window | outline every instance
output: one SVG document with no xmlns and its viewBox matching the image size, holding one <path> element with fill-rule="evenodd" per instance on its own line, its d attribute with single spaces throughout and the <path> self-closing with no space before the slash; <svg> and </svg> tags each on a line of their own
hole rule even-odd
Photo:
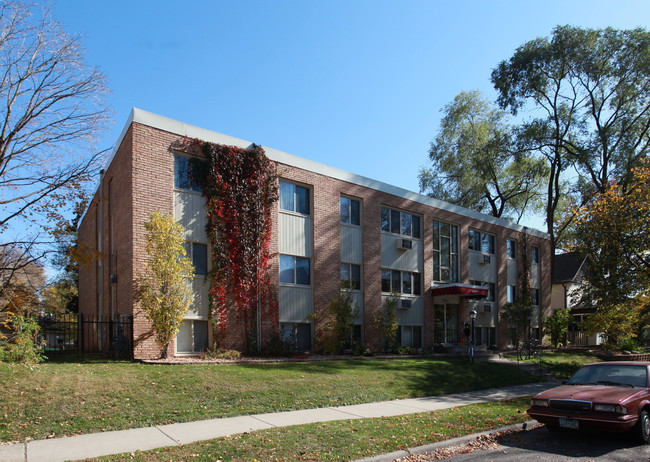
<svg viewBox="0 0 650 462">
<path fill-rule="evenodd" d="M 360 201 L 341 196 L 340 201 L 340 219 L 341 223 L 345 223 L 355 225 L 360 225 Z"/>
<path fill-rule="evenodd" d="M 202 192 L 200 177 L 196 168 L 197 163 L 193 158 L 178 155 L 174 155 L 174 187 L 180 189 L 188 190 L 198 192 Z"/>
<path fill-rule="evenodd" d="M 458 230 L 457 226 L 442 222 L 437 221 L 433 221 L 433 277 L 435 281 L 446 282 L 458 282 Z"/>
<path fill-rule="evenodd" d="M 397 342 L 403 347 L 408 347 L 416 349 L 420 349 L 422 346 L 422 326 L 400 326 L 400 329 L 398 329 L 398 335 Z"/>
<path fill-rule="evenodd" d="M 397 211 L 382 207 L 381 212 L 381 230 L 387 232 L 408 236 L 419 239 L 421 234 L 420 217 L 404 212 Z"/>
<path fill-rule="evenodd" d="M 540 263 L 540 248 L 536 246 L 532 246 L 531 251 L 531 262 L 534 263 Z"/>
<path fill-rule="evenodd" d="M 510 259 L 516 259 L 517 249 L 517 242 L 514 240 L 509 239 L 506 241 L 507 247 L 507 257 Z"/>
<path fill-rule="evenodd" d="M 208 267 L 207 244 L 186 241 L 183 245 L 185 249 L 187 257 L 191 259 L 194 266 L 194 274 L 200 276 L 206 276 L 208 271 Z"/>
<path fill-rule="evenodd" d="M 470 229 L 468 234 L 469 238 L 469 249 L 483 252 L 489 254 L 495 254 L 495 239 L 492 235 L 484 233 Z"/>
<path fill-rule="evenodd" d="M 343 288 L 354 290 L 361 290 L 360 280 L 361 282 L 361 269 L 360 265 L 351 264 L 347 263 L 341 263 L 341 284 Z"/>
<path fill-rule="evenodd" d="M 386 269 L 382 269 L 382 292 L 390 293 L 394 292 L 402 294 L 413 295 L 421 295 L 421 277 L 420 273 L 395 270 Z"/>
<path fill-rule="evenodd" d="M 286 255 L 280 255 L 280 283 L 296 284 L 301 285 L 310 285 L 310 259 L 301 257 Z"/>
<path fill-rule="evenodd" d="M 280 181 L 279 184 L 280 188 L 279 195 L 279 206 L 281 210 L 289 211 L 299 213 L 305 215 L 310 215 L 310 198 L 309 189 L 290 183 Z"/>
<path fill-rule="evenodd" d="M 516 286 L 512 285 L 508 285 L 507 288 L 507 303 L 514 303 L 516 296 Z"/>
<path fill-rule="evenodd" d="M 179 353 L 199 353 L 208 349 L 208 321 L 204 320 L 184 320 L 179 327 L 179 329 L 176 340 L 176 351 Z"/>
<path fill-rule="evenodd" d="M 280 323 L 281 336 L 281 340 L 293 348 L 298 351 L 307 351 L 311 350 L 311 325 L 307 323 Z"/>
<path fill-rule="evenodd" d="M 493 302 L 496 300 L 496 284 L 494 283 L 479 281 L 474 280 L 470 280 L 470 284 L 484 287 L 488 289 L 488 294 L 484 300 L 486 301 Z"/>
<path fill-rule="evenodd" d="M 536 288 L 533 288 L 531 291 L 531 304 L 534 305 L 539 305 L 540 303 L 540 290 Z"/>
</svg>

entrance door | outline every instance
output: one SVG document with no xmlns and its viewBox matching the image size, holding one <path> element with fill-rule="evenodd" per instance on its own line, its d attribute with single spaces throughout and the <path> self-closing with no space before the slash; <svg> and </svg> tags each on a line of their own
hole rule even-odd
<svg viewBox="0 0 650 462">
<path fill-rule="evenodd" d="M 447 345 L 457 345 L 459 337 L 459 304 L 436 304 L 434 307 L 434 341 L 437 343 L 443 343 Z"/>
</svg>

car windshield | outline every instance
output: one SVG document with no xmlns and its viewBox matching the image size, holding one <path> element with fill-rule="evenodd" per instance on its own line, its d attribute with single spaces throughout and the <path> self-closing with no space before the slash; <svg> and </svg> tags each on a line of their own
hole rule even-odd
<svg viewBox="0 0 650 462">
<path fill-rule="evenodd" d="M 583 367 L 575 373 L 567 383 L 570 385 L 579 385 L 588 384 L 610 386 L 647 387 L 647 367 L 642 365 L 598 364 Z"/>
</svg>

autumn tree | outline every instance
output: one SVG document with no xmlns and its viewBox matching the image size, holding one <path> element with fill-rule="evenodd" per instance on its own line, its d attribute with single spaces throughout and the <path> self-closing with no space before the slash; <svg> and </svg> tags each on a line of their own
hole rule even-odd
<svg viewBox="0 0 650 462">
<path fill-rule="evenodd" d="M 98 171 L 103 155 L 94 148 L 95 138 L 105 124 L 108 114 L 104 99 L 107 93 L 105 78 L 98 70 L 87 65 L 79 37 L 66 33 L 62 25 L 53 18 L 48 8 L 3 0 L 0 4 L 0 149 L 0 243 L 8 252 L 22 256 L 1 267 L 0 295 L 9 287 L 14 276 L 32 262 L 40 261 L 52 251 L 55 240 L 51 233 L 61 227 L 75 205 L 85 197 L 83 184 Z"/>
<path fill-rule="evenodd" d="M 625 185 L 612 183 L 589 203 L 578 211 L 576 251 L 588 258 L 587 284 L 583 288 L 582 302 L 596 306 L 598 312 L 589 318 L 586 327 L 591 333 L 602 332 L 606 335 L 608 343 L 612 344 L 640 334 L 646 326 L 650 309 L 650 216 L 650 160 L 645 159 L 640 166 L 633 169 Z"/>
<path fill-rule="evenodd" d="M 631 169 L 647 156 L 650 145 L 650 35 L 646 30 L 583 29 L 567 26 L 554 28 L 551 37 L 535 39 L 519 47 L 511 58 L 500 63 L 492 74 L 492 81 L 498 93 L 498 105 L 514 114 L 533 114 L 530 118 L 524 120 L 517 130 L 519 149 L 533 152 L 546 161 L 549 171 L 546 181 L 545 214 L 547 229 L 554 243 L 561 241 L 564 232 L 572 223 L 571 219 L 556 222 L 556 214 L 572 184 L 580 191 L 580 203 L 584 203 L 595 192 L 602 193 L 615 181 L 623 190 L 627 189 L 631 176 Z M 576 172 L 579 178 L 574 184 L 568 176 L 568 172 Z"/>
<path fill-rule="evenodd" d="M 158 210 L 151 213 L 148 221 L 145 225 L 146 233 L 146 249 L 149 259 L 146 264 L 145 276 L 139 279 L 139 293 L 142 309 L 151 321 L 153 329 L 156 335 L 156 341 L 161 349 L 161 357 L 167 357 L 169 343 L 177 334 L 184 317 L 193 302 L 194 294 L 192 290 L 191 283 L 194 273 L 194 268 L 190 259 L 186 257 L 184 246 L 183 227 L 172 218 L 163 214 Z"/>
<path fill-rule="evenodd" d="M 419 174 L 420 191 L 430 196 L 497 217 L 510 218 L 518 222 L 525 212 L 533 210 L 538 203 L 546 165 L 526 152 L 514 152 L 515 146 L 512 142 L 512 128 L 506 122 L 507 113 L 496 108 L 478 91 L 459 93 L 445 108 L 439 131 L 429 150 L 430 166 L 421 168 Z"/>
</svg>

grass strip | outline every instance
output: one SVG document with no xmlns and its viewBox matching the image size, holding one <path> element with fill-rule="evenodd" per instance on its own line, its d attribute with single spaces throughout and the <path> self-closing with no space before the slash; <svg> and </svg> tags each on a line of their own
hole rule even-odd
<svg viewBox="0 0 650 462">
<path fill-rule="evenodd" d="M 132 460 L 140 462 L 159 461 L 332 461 L 347 461 L 392 452 L 399 449 L 410 448 L 523 422 L 529 419 L 525 412 L 530 398 L 513 399 L 465 406 L 432 412 L 393 417 L 339 421 L 287 427 L 241 434 L 178 447 L 170 447 L 147 451 L 102 457 L 99 461 L 113 461 Z"/>
<path fill-rule="evenodd" d="M 457 360 L 423 359 L 388 359 L 250 364 L 224 364 L 154 365 L 126 362 L 70 363 L 45 363 L 31 370 L 23 366 L 0 364 L 0 441 L 18 441 L 140 427 L 232 416 L 364 403 L 404 398 L 430 396 L 534 382 L 537 378 L 508 365 Z"/>
<path fill-rule="evenodd" d="M 578 350 L 568 349 L 566 350 L 544 351 L 541 357 L 541 367 L 558 379 L 569 379 L 581 366 L 602 361 L 599 357 L 592 353 L 586 350 Z M 534 359 L 522 360 L 523 362 L 539 364 L 540 360 L 538 357 Z M 516 361 L 516 353 L 511 353 L 505 356 L 511 360 Z"/>
</svg>

